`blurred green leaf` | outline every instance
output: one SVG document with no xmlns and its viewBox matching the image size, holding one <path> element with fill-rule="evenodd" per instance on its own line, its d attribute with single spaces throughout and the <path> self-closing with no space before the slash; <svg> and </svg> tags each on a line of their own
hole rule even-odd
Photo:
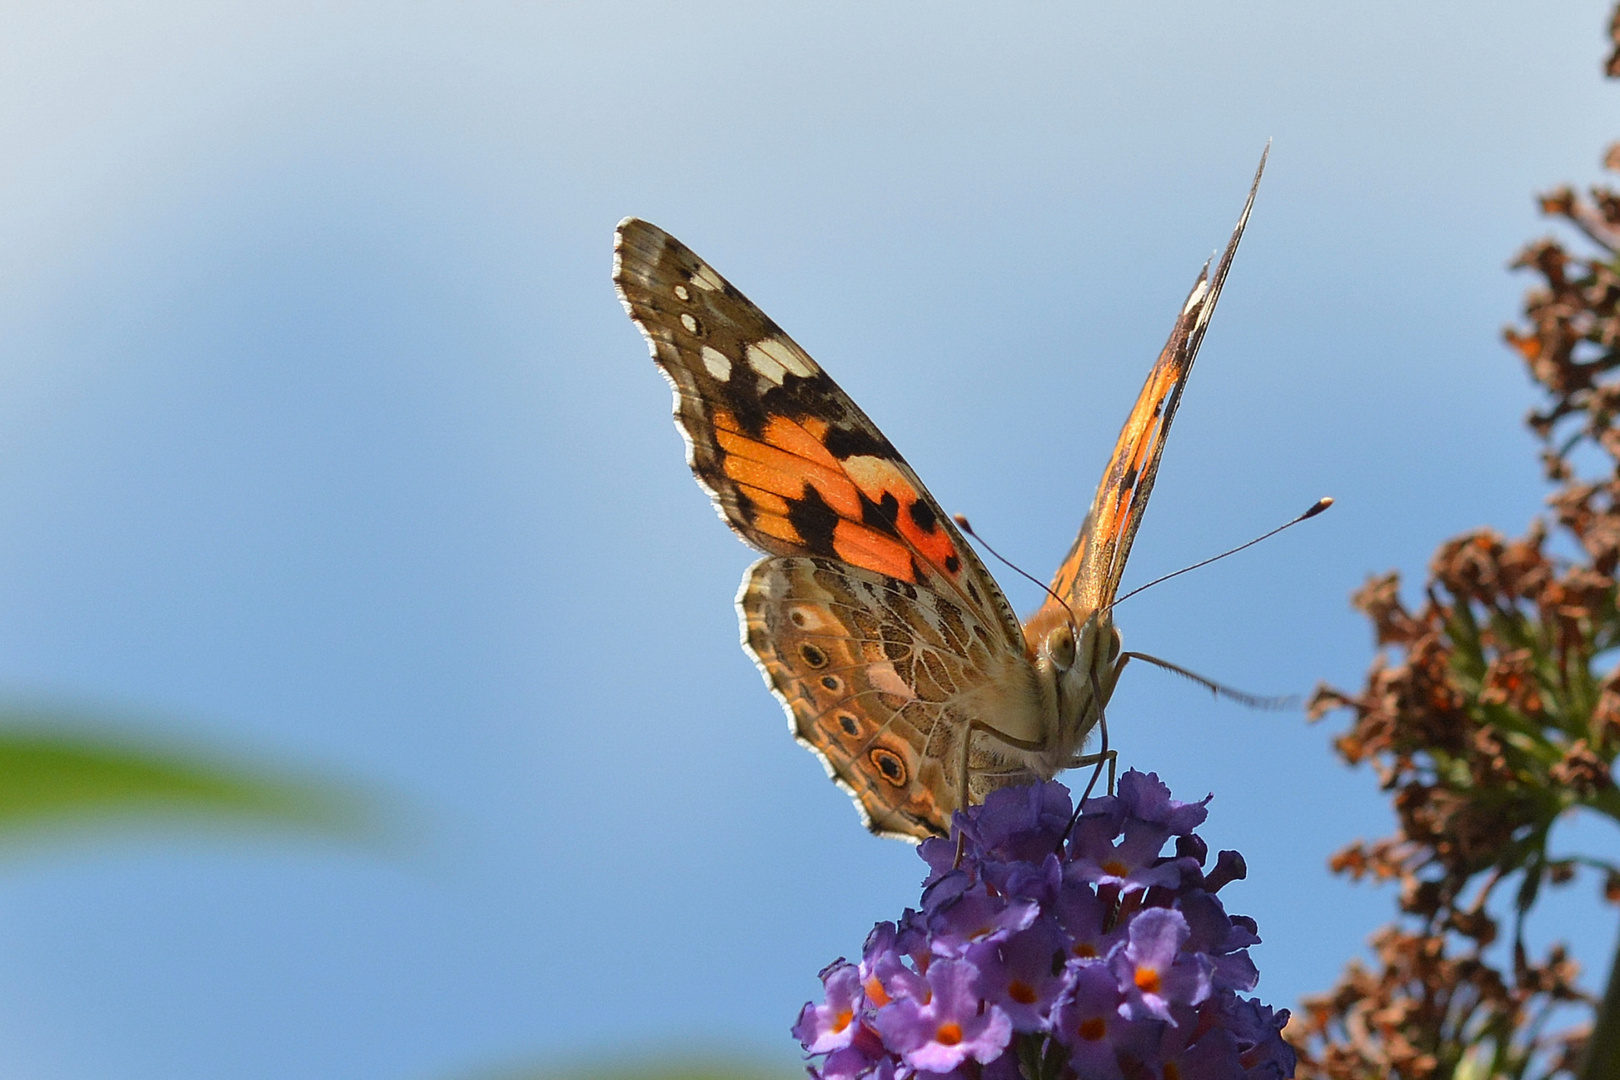
<svg viewBox="0 0 1620 1080">
<path fill-rule="evenodd" d="M 65 826 L 83 829 L 140 822 L 173 822 L 234 827 L 273 827 L 354 836 L 365 830 L 368 818 L 361 798 L 334 783 L 297 776 L 267 765 L 227 759 L 192 746 L 118 732 L 104 722 L 87 723 L 82 717 L 0 707 L 0 844 Z"/>
</svg>

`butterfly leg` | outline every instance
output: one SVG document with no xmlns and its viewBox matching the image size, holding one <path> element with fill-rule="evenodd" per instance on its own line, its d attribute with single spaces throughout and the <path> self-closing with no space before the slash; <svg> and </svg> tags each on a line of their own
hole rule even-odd
<svg viewBox="0 0 1620 1080">
<path fill-rule="evenodd" d="M 1117 750 L 1110 750 L 1093 754 L 1079 755 L 1069 760 L 1063 768 L 1068 769 L 1084 768 L 1106 762 L 1108 773 L 1107 790 L 1112 794 L 1115 784 L 1115 775 L 1117 756 Z"/>
<path fill-rule="evenodd" d="M 970 764 L 969 755 L 976 723 L 970 722 L 961 740 L 958 770 L 958 812 L 965 810 L 970 802 L 970 791 L 969 786 Z M 965 855 L 965 834 L 953 819 L 952 826 L 958 835 L 955 855 L 952 866 L 953 870 L 959 868 Z"/>
<path fill-rule="evenodd" d="M 1103 702 L 1095 671 L 1090 674 L 1091 687 L 1098 706 L 1098 725 L 1100 732 L 1100 753 L 1077 757 L 1069 767 L 1083 767 L 1087 765 L 1097 765 L 1106 759 L 1108 772 L 1107 793 L 1113 795 L 1115 788 L 1117 752 L 1109 748 L 1107 728 Z M 1109 683 L 1110 689 L 1118 684 L 1119 678 L 1132 657 L 1140 654 L 1125 652 L 1120 655 L 1112 670 Z M 1097 779 L 1094 774 L 1091 784 Z M 1087 789 L 1088 796 L 1091 785 Z"/>
<path fill-rule="evenodd" d="M 1104 761 L 1108 766 L 1108 779 L 1107 794 L 1113 794 L 1116 752 L 1110 749 L 1103 694 L 1094 667 L 1088 674 L 1097 711 L 1097 725 L 1100 735 L 1100 748 L 1097 754 L 1087 756 L 1090 764 L 1095 766 L 1093 773 L 1076 807 L 1075 813 L 1077 818 L 1084 803 L 1088 799 L 1100 776 Z M 1127 658 L 1122 657 L 1114 672 L 1115 681 Z"/>
<path fill-rule="evenodd" d="M 958 772 L 959 809 L 964 809 L 970 804 L 971 798 L 969 783 L 973 770 L 970 764 L 970 755 L 974 734 L 981 733 L 1006 745 L 1027 750 L 1039 750 L 1039 745 L 1012 737 L 991 726 L 970 719 L 967 725 L 961 743 Z M 965 836 L 958 831 L 958 843 L 953 869 L 960 865 L 965 851 Z M 1004 771 L 976 770 L 982 775 L 1012 775 L 1029 771 L 1021 768 Z"/>
<path fill-rule="evenodd" d="M 970 721 L 962 737 L 958 768 L 958 776 L 959 810 L 965 810 L 971 803 L 970 778 L 971 773 L 970 753 L 975 733 L 982 731 L 993 736 L 1000 734 L 995 730 L 976 721 Z M 957 847 L 952 869 L 959 868 L 965 853 L 965 834 L 957 829 Z"/>
</svg>

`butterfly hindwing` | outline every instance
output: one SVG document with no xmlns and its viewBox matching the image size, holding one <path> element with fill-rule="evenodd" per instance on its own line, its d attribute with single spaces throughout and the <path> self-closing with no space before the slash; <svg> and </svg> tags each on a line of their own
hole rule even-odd
<svg viewBox="0 0 1620 1080">
<path fill-rule="evenodd" d="M 787 709 L 796 738 L 820 757 L 830 776 L 855 799 L 869 828 L 876 833 L 915 840 L 947 833 L 951 813 L 961 805 L 959 767 L 970 721 L 998 697 L 1012 707 L 1032 708 L 1036 692 L 1028 663 L 998 644 L 995 630 L 947 596 L 834 561 L 816 558 L 776 557 L 759 560 L 746 575 L 738 598 L 745 648 L 754 656 L 769 686 Z M 976 738 L 968 758 L 971 799 L 979 802 L 993 787 L 1034 778 L 997 757 L 992 739 Z"/>
<path fill-rule="evenodd" d="M 973 551 L 888 440 L 823 370 L 765 314 L 680 242 L 649 223 L 627 217 L 617 231 L 614 278 L 627 311 L 648 339 L 653 357 L 675 389 L 675 418 L 689 445 L 689 463 L 725 520 L 751 544 L 770 555 L 821 557 L 952 595 L 987 618 L 1010 646 L 1023 647 L 1017 618 Z"/>
</svg>

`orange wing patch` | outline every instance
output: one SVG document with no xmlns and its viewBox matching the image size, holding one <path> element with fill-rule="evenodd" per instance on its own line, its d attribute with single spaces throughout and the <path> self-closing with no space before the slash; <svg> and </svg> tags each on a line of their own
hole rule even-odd
<svg viewBox="0 0 1620 1080">
<path fill-rule="evenodd" d="M 944 528 L 930 498 L 921 493 L 895 461 L 863 454 L 840 462 L 826 446 L 827 422 L 813 416 L 797 420 L 778 415 L 767 420 L 758 438 L 750 437 L 731 414 L 718 408 L 712 415 L 723 471 L 747 499 L 751 527 L 797 548 L 912 583 L 922 583 L 929 569 L 955 584 L 961 577 L 962 562 L 956 542 Z"/>
<path fill-rule="evenodd" d="M 1206 263 L 1189 295 L 1119 437 L 1079 535 L 1053 577 L 1051 591 L 1067 600 L 1081 617 L 1113 603 L 1129 552 L 1153 487 L 1167 437 L 1184 388 L 1250 214 L 1267 156 L 1263 154 L 1241 216 L 1212 276 Z M 1029 624 L 1062 608 L 1055 599 L 1049 598 Z"/>
<path fill-rule="evenodd" d="M 895 462 L 875 457 L 850 457 L 844 467 L 865 496 L 876 505 L 906 543 L 926 561 L 954 583 L 959 579 L 962 567 L 959 549 L 950 532 L 943 527 L 940 516 L 931 499 L 917 490 Z"/>
</svg>

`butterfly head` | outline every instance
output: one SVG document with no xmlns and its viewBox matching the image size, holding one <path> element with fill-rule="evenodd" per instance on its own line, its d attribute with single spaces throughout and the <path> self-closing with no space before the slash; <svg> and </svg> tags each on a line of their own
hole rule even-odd
<svg viewBox="0 0 1620 1080">
<path fill-rule="evenodd" d="M 1091 614 L 1079 627 L 1079 634 L 1074 649 L 1074 660 L 1066 669 L 1067 681 L 1071 684 L 1083 684 L 1087 700 L 1100 691 L 1105 701 L 1112 688 L 1115 667 L 1122 649 L 1121 635 L 1111 618 L 1111 609 L 1105 608 Z M 1051 643 L 1051 648 L 1058 652 L 1063 651 L 1063 644 L 1060 640 Z"/>
<path fill-rule="evenodd" d="M 1076 751 L 1097 718 L 1100 704 L 1106 703 L 1118 674 L 1117 667 L 1122 646 L 1120 635 L 1112 620 L 1110 609 L 1103 608 L 1079 620 L 1069 613 L 1066 606 L 1050 605 L 1039 612 L 1025 625 L 1026 641 L 1033 654 L 1034 666 L 1058 728 L 1043 741 L 1054 754 L 1065 759 Z"/>
</svg>

